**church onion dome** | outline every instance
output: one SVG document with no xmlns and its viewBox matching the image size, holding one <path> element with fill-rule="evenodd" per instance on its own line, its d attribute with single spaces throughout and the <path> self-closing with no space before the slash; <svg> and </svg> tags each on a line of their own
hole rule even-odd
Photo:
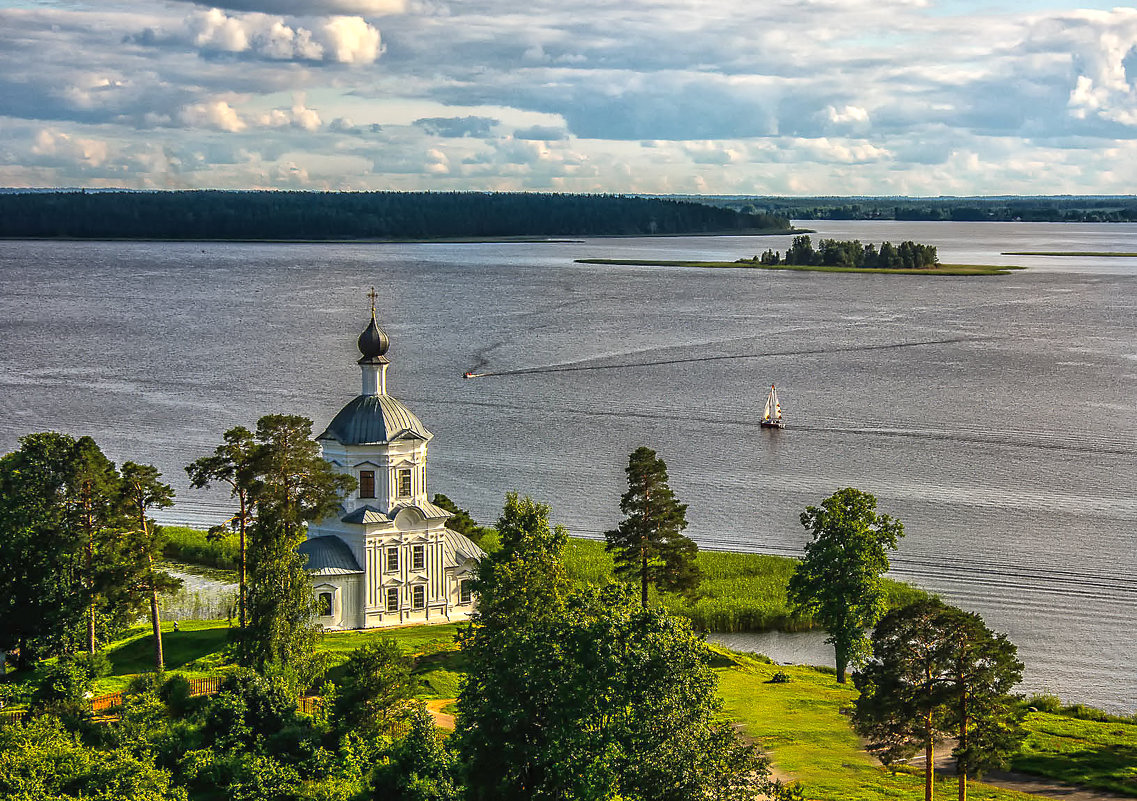
<svg viewBox="0 0 1137 801">
<path fill-rule="evenodd" d="M 433 435 L 426 430 L 419 418 L 398 400 L 388 395 L 359 395 L 341 409 L 317 440 L 333 440 L 345 445 L 381 444 L 400 439 L 417 438 L 429 441 Z"/>
<path fill-rule="evenodd" d="M 373 363 L 387 361 L 383 358 L 389 347 L 390 343 L 388 335 L 377 323 L 373 311 L 371 319 L 367 327 L 360 335 L 357 342 L 358 348 L 362 355 L 359 363 Z"/>
<path fill-rule="evenodd" d="M 319 576 L 342 575 L 364 572 L 347 545 L 337 536 L 320 536 L 305 541 L 298 546 L 298 552 L 308 558 L 304 568 L 310 574 Z"/>
</svg>

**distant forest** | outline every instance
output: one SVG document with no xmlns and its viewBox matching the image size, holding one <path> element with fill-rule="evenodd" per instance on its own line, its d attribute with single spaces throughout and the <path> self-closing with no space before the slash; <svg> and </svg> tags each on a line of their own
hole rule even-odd
<svg viewBox="0 0 1137 801">
<path fill-rule="evenodd" d="M 955 221 L 1097 222 L 1137 222 L 1137 196 L 963 197 L 912 198 L 902 197 L 818 197 L 718 196 L 699 198 L 704 202 L 748 213 L 762 213 L 783 216 L 796 220 L 878 220 Z"/>
<path fill-rule="evenodd" d="M 546 236 L 703 234 L 720 232 L 789 231 L 788 218 L 683 200 L 588 194 L 381 192 L 353 193 L 188 191 L 168 192 L 0 192 L 0 238 L 82 238 L 204 240 L 338 240 L 484 238 Z"/>
</svg>

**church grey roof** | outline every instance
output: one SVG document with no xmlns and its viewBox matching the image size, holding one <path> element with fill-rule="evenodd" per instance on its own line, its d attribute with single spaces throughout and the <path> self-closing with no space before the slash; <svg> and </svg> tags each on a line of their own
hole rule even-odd
<svg viewBox="0 0 1137 801">
<path fill-rule="evenodd" d="M 459 533 L 447 528 L 444 532 L 444 544 L 446 564 L 457 564 L 468 559 L 477 561 L 486 555 L 484 551 L 470 539 Z"/>
<path fill-rule="evenodd" d="M 409 508 L 418 509 L 426 519 L 442 519 L 450 517 L 451 513 L 428 501 L 420 503 L 406 503 L 393 507 L 387 515 L 373 506 L 365 505 L 358 508 L 341 518 L 342 522 L 356 524 L 363 524 L 385 522 L 393 520 L 402 509 Z"/>
<path fill-rule="evenodd" d="M 306 571 L 316 576 L 341 575 L 363 572 L 347 544 L 336 536 L 321 536 L 304 541 L 298 548 L 299 554 L 309 557 L 305 567 Z"/>
<path fill-rule="evenodd" d="M 398 400 L 388 395 L 359 395 L 341 409 L 318 439 L 331 439 L 346 445 L 377 444 L 410 437 L 428 440 L 432 437 L 417 416 Z"/>
</svg>

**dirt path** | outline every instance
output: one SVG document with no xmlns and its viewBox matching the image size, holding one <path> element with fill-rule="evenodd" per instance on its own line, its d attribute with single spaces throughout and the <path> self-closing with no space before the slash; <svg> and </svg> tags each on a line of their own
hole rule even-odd
<svg viewBox="0 0 1137 801">
<path fill-rule="evenodd" d="M 425 702 L 427 710 L 431 715 L 437 727 L 453 731 L 455 727 L 455 719 L 453 715 L 442 711 L 443 707 L 454 703 L 456 699 L 438 699 Z"/>
<path fill-rule="evenodd" d="M 982 783 L 1002 788 L 1062 801 L 1119 801 L 1126 799 L 1133 801 L 1131 797 L 1099 790 L 1069 785 L 1043 777 L 1009 771 L 993 771 L 984 776 Z M 955 766 L 950 753 L 955 746 L 954 739 L 936 743 L 935 769 L 940 776 L 955 776 Z M 919 769 L 923 767 L 923 756 L 919 755 L 908 762 Z"/>
</svg>

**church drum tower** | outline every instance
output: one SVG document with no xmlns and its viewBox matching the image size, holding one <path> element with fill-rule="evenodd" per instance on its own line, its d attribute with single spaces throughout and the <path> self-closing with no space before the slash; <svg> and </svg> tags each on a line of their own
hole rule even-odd
<svg viewBox="0 0 1137 801">
<path fill-rule="evenodd" d="M 468 619 L 475 602 L 470 588 L 473 566 L 486 554 L 468 538 L 445 527 L 449 512 L 429 502 L 427 495 L 427 445 L 433 436 L 404 404 L 386 393 L 389 338 L 376 321 L 373 290 L 371 321 L 358 339 L 362 377 L 362 393 L 345 405 L 318 438 L 323 456 L 337 471 L 356 477 L 359 489 L 343 500 L 339 513 L 309 526 L 308 539 L 301 546 L 319 603 L 317 622 L 330 630 L 372 628 L 415 623 L 442 623 Z"/>
</svg>

